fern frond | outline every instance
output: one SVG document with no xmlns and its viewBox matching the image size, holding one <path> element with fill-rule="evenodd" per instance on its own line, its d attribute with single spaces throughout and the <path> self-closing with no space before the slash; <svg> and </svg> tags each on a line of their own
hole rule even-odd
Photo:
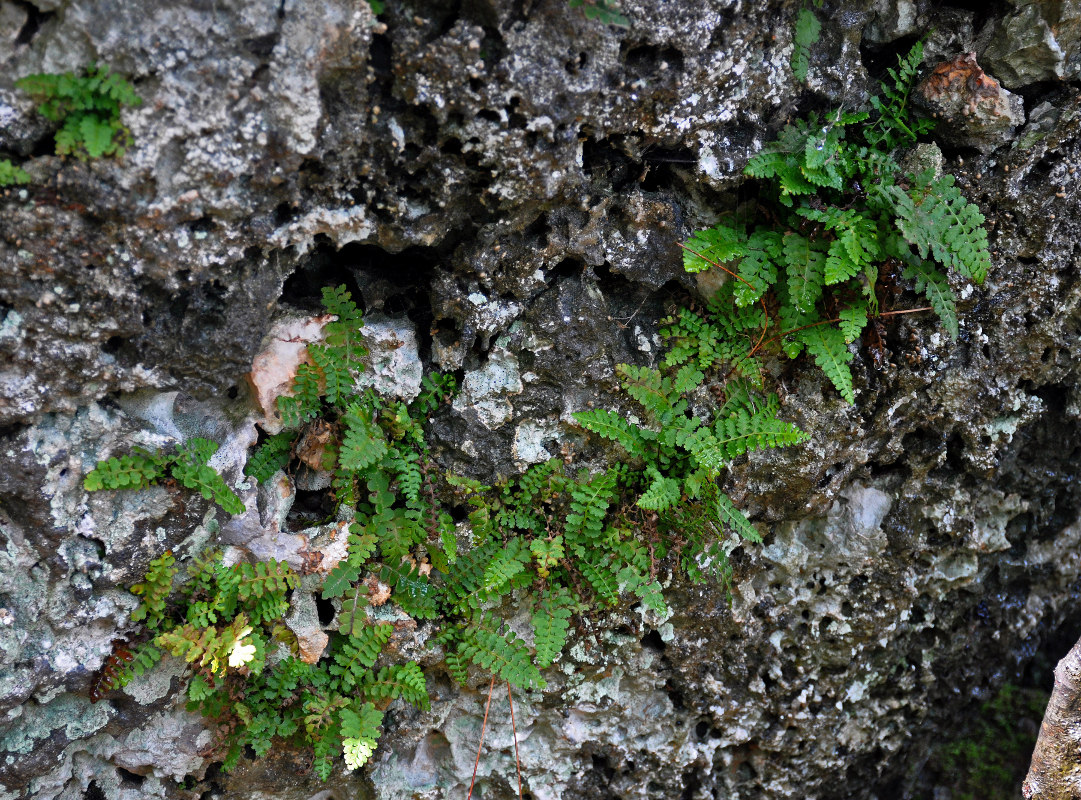
<svg viewBox="0 0 1081 800">
<path fill-rule="evenodd" d="M 897 226 L 906 240 L 916 247 L 921 257 L 926 259 L 929 255 L 948 269 L 953 269 L 977 283 L 982 283 L 991 265 L 986 230 L 982 227 L 985 219 L 976 206 L 962 196 L 952 175 L 946 174 L 933 181 L 919 180 L 922 185 L 915 190 L 915 196 L 895 186 L 890 188 L 889 196 L 893 199 Z"/>
<path fill-rule="evenodd" d="M 798 82 L 803 83 L 808 77 L 810 48 L 818 42 L 821 31 L 821 24 L 812 10 L 807 7 L 803 7 L 797 16 L 793 41 L 793 51 L 790 64 L 793 74 Z"/>
<path fill-rule="evenodd" d="M 420 573 L 418 568 L 404 561 L 396 568 L 385 566 L 381 572 L 380 578 L 385 583 L 393 587 L 393 599 L 406 613 L 417 619 L 436 619 L 439 614 L 438 604 L 439 594 L 437 587 L 430 582 L 427 576 Z"/>
<path fill-rule="evenodd" d="M 783 249 L 788 283 L 789 295 L 793 303 L 802 311 L 807 312 L 814 308 L 822 293 L 823 281 L 826 258 L 825 254 L 813 246 L 809 239 L 797 233 L 790 232 L 784 235 Z"/>
<path fill-rule="evenodd" d="M 340 731 L 343 753 L 347 771 L 362 767 L 374 753 L 381 731 L 380 726 L 383 720 L 383 714 L 371 702 L 366 702 L 361 705 L 354 705 L 342 709 L 340 713 Z"/>
<path fill-rule="evenodd" d="M 292 447 L 295 437 L 292 433 L 284 431 L 267 439 L 254 453 L 245 466 L 245 474 L 255 478 L 260 483 L 265 483 L 280 470 L 285 468 L 288 464 Z"/>
<path fill-rule="evenodd" d="M 947 278 L 930 263 L 926 261 L 911 261 L 904 271 L 903 278 L 915 281 L 915 289 L 925 295 L 952 339 L 956 340 L 959 332 L 959 324 L 956 311 L 955 298 Z"/>
<path fill-rule="evenodd" d="M 332 686 L 335 691 L 345 694 L 352 691 L 366 680 L 369 670 L 375 663 L 383 647 L 389 640 L 393 633 L 393 625 L 386 623 L 363 626 L 340 642 L 327 669 L 332 678 Z"/>
<path fill-rule="evenodd" d="M 454 572 L 446 577 L 445 596 L 452 612 L 460 614 L 479 607 L 478 595 L 486 567 L 499 548 L 497 543 L 490 541 L 459 555 Z"/>
<path fill-rule="evenodd" d="M 617 372 L 623 376 L 623 386 L 627 393 L 641 405 L 657 420 L 664 418 L 673 408 L 673 394 L 671 380 L 663 376 L 655 369 L 624 364 L 617 367 Z"/>
<path fill-rule="evenodd" d="M 733 282 L 733 296 L 737 306 L 742 308 L 756 303 L 777 279 L 777 263 L 782 253 L 782 235 L 774 230 L 759 226 L 747 239 L 739 264 L 738 275 L 742 280 Z"/>
<path fill-rule="evenodd" d="M 743 409 L 753 412 L 754 408 L 750 383 L 744 379 L 737 379 L 730 380 L 725 387 L 725 400 L 715 413 L 716 417 L 723 418 Z"/>
<path fill-rule="evenodd" d="M 368 673 L 361 690 L 366 697 L 376 700 L 400 698 L 421 709 L 428 710 L 430 706 L 424 674 L 416 662 L 409 661 L 404 664 L 383 666 L 377 674 Z"/>
<path fill-rule="evenodd" d="M 131 587 L 131 593 L 141 596 L 141 603 L 131 615 L 132 621 L 146 620 L 147 626 L 152 629 L 158 628 L 164 620 L 166 603 L 172 589 L 172 581 L 178 570 L 175 566 L 175 560 L 171 551 L 167 551 L 158 558 L 151 560 L 143 581 Z"/>
<path fill-rule="evenodd" d="M 855 399 L 852 376 L 848 364 L 854 355 L 848 349 L 844 334 L 840 329 L 831 325 L 819 325 L 799 331 L 796 335 L 848 404 L 853 404 Z"/>
<path fill-rule="evenodd" d="M 533 688 L 542 689 L 547 685 L 529 656 L 528 650 L 510 628 L 502 635 L 491 628 L 491 621 L 481 618 L 464 628 L 461 634 L 462 640 L 458 648 L 459 653 L 474 663 L 523 690 Z"/>
<path fill-rule="evenodd" d="M 532 625 L 534 630 L 535 662 L 540 669 L 547 668 L 559 654 L 566 642 L 569 629 L 569 620 L 579 603 L 571 590 L 559 585 L 549 588 L 538 602 L 532 616 Z"/>
<path fill-rule="evenodd" d="M 481 585 L 481 590 L 490 596 L 502 593 L 512 580 L 522 572 L 531 561 L 531 552 L 521 537 L 514 537 L 499 551 L 495 555 L 485 568 L 484 574 Z"/>
<path fill-rule="evenodd" d="M 745 174 L 751 177 L 763 179 L 775 178 L 781 191 L 780 202 L 786 205 L 792 205 L 791 196 L 813 194 L 817 187 L 805 177 L 797 160 L 779 142 L 767 145 L 749 161 L 745 169 Z"/>
<path fill-rule="evenodd" d="M 580 555 L 588 548 L 595 547 L 603 536 L 604 525 L 610 505 L 615 500 L 616 480 L 614 473 L 607 471 L 594 475 L 590 479 L 576 481 L 570 485 L 570 510 L 565 520 L 564 535 L 570 548 Z"/>
<path fill-rule="evenodd" d="M 333 404 L 339 405 L 343 399 L 352 393 L 354 381 L 352 372 L 363 370 L 362 358 L 369 353 L 364 345 L 361 333 L 363 322 L 361 313 L 344 285 L 323 288 L 323 304 L 329 313 L 335 315 L 337 319 L 327 324 L 325 331 L 325 348 L 317 357 L 318 348 L 308 347 L 315 361 L 324 369 L 327 399 Z"/>
<path fill-rule="evenodd" d="M 117 686 L 124 687 L 136 676 L 141 676 L 154 667 L 163 657 L 163 652 L 151 642 L 147 642 L 132 649 L 132 660 L 126 663 L 117 673 L 116 682 Z"/>
<path fill-rule="evenodd" d="M 326 345 L 309 344 L 307 350 L 308 354 L 322 375 L 322 393 L 328 403 L 337 407 L 346 398 L 352 395 L 355 387 L 354 379 L 350 369 L 350 365 L 337 350 Z"/>
<path fill-rule="evenodd" d="M 243 502 L 232 490 L 218 473 L 206 464 L 209 459 L 220 447 L 217 443 L 202 438 L 193 438 L 179 447 L 171 471 L 172 476 L 186 487 L 197 490 L 205 499 L 214 501 L 228 513 L 236 515 L 244 513 L 246 508 Z"/>
<path fill-rule="evenodd" d="M 844 336 L 846 343 L 851 343 L 857 339 L 868 321 L 869 315 L 868 304 L 864 299 L 854 304 L 841 309 L 839 313 L 839 326 Z"/>
<path fill-rule="evenodd" d="M 84 477 L 84 488 L 88 491 L 96 491 L 104 489 L 133 489 L 144 488 L 158 482 L 163 476 L 167 460 L 160 455 L 138 450 L 134 454 L 111 458 L 100 462 Z"/>
<path fill-rule="evenodd" d="M 327 574 L 321 596 L 323 600 L 339 597 L 345 594 L 359 578 L 361 570 L 361 565 L 353 563 L 351 559 L 346 558 L 341 561 Z"/>
<path fill-rule="evenodd" d="M 637 499 L 637 505 L 642 508 L 657 511 L 665 511 L 678 503 L 681 496 L 681 490 L 679 481 L 661 474 L 652 464 L 647 470 L 650 480 L 649 488 Z"/>
<path fill-rule="evenodd" d="M 883 258 L 878 235 L 878 224 L 875 218 L 855 209 L 843 209 L 835 207 L 819 208 L 804 206 L 795 210 L 800 216 L 822 224 L 837 237 L 828 247 L 828 256 L 825 263 L 824 282 L 828 285 L 833 285 L 856 276 L 870 264 Z M 803 305 L 805 311 L 811 306 Z"/>
<path fill-rule="evenodd" d="M 684 269 L 691 274 L 711 269 L 713 263 L 724 264 L 743 255 L 746 238 L 746 234 L 742 229 L 721 223 L 707 229 L 697 231 L 687 242 L 683 252 Z"/>
<path fill-rule="evenodd" d="M 422 503 L 421 492 L 424 482 L 424 478 L 421 466 L 421 456 L 413 450 L 407 447 L 396 448 L 392 452 L 393 457 L 389 462 L 387 466 L 393 469 L 397 477 L 398 488 L 409 503 Z"/>
<path fill-rule="evenodd" d="M 741 455 L 749 450 L 771 448 L 796 444 L 806 440 L 807 436 L 793 424 L 777 419 L 774 410 L 767 407 L 753 414 L 746 409 L 740 410 L 726 418 L 718 419 L 714 427 L 715 447 L 729 460 Z"/>
<path fill-rule="evenodd" d="M 367 594 L 367 587 L 362 584 L 356 584 L 346 592 L 342 600 L 341 608 L 336 619 L 338 629 L 341 633 L 352 636 L 357 636 L 367 627 L 367 617 L 363 610 L 368 605 Z"/>
<path fill-rule="evenodd" d="M 301 363 L 298 368 L 292 385 L 292 395 L 282 395 L 277 398 L 277 404 L 286 428 L 295 428 L 315 418 L 321 409 L 321 388 L 322 372 L 315 366 L 308 363 Z"/>
<path fill-rule="evenodd" d="M 619 444 L 633 457 L 641 457 L 645 456 L 643 439 L 638 428 L 627 421 L 617 413 L 606 409 L 596 409 L 590 411 L 573 413 L 573 418 L 584 428 Z"/>
<path fill-rule="evenodd" d="M 715 510 L 719 519 L 746 540 L 758 543 L 762 542 L 762 537 L 743 513 L 724 492 L 717 490 L 715 502 Z"/>
<path fill-rule="evenodd" d="M 599 600 L 608 605 L 615 605 L 619 599 L 619 582 L 611 567 L 611 555 L 600 558 L 593 556 L 579 559 L 575 565 L 586 579 L 596 594 Z"/>
<path fill-rule="evenodd" d="M 382 432 L 372 420 L 370 412 L 360 403 L 352 403 L 341 417 L 345 427 L 345 431 L 339 454 L 339 462 L 344 470 L 359 471 L 371 466 L 383 458 L 388 452 L 386 440 Z"/>
</svg>

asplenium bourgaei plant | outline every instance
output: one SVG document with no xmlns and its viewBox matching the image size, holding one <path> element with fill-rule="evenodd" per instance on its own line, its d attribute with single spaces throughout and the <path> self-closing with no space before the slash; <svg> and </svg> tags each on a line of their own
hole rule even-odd
<svg viewBox="0 0 1081 800">
<path fill-rule="evenodd" d="M 793 425 L 777 420 L 777 398 L 760 398 L 742 381 L 728 386 L 729 401 L 708 419 L 692 416 L 688 397 L 712 371 L 675 352 L 663 370 L 628 366 L 621 370 L 627 390 L 641 407 L 642 422 L 632 423 L 603 410 L 579 415 L 580 424 L 624 445 L 625 455 L 600 472 L 572 472 L 560 458 L 533 465 L 516 477 L 502 477 L 490 484 L 436 470 L 421 424 L 455 391 L 453 377 L 425 376 L 420 396 L 409 404 L 357 387 L 364 354 L 361 313 L 343 286 L 324 290 L 324 306 L 332 316 L 324 341 L 310 345 L 289 396 L 278 399 L 285 430 L 266 439 L 249 460 L 245 473 L 261 482 L 302 469 L 320 469 L 332 474 L 330 492 L 346 538 L 343 557 L 327 574 L 320 594 L 336 609 L 326 650 L 314 664 L 303 661 L 297 638 L 283 622 L 297 577 L 281 562 L 225 564 L 213 550 L 187 561 L 185 581 L 171 552 L 152 562 L 144 581 L 131 588 L 143 599 L 132 620 L 145 621 L 148 633 L 113 660 L 94 690 L 97 697 L 141 674 L 170 652 L 189 661 L 193 670 L 187 687 L 188 707 L 225 723 L 220 749 L 226 769 L 235 765 L 247 746 L 261 757 L 279 740 L 310 748 L 314 772 L 326 779 L 340 758 L 349 770 L 363 765 L 375 749 L 387 704 L 397 698 L 425 709 L 428 703 L 425 675 L 414 661 L 402 663 L 383 653 L 394 628 L 370 613 L 373 604 L 390 601 L 416 621 L 430 621 L 448 673 L 463 684 L 479 669 L 524 691 L 545 688 L 543 670 L 553 664 L 566 644 L 575 614 L 634 600 L 662 617 L 667 614 L 660 572 L 680 565 L 692 579 L 729 576 L 725 529 L 755 541 L 759 534 L 718 486 L 722 470 L 747 450 L 791 444 L 803 436 Z M 101 462 L 85 479 L 87 489 L 138 488 L 172 478 L 205 494 L 233 513 L 244 511 L 239 499 L 206 463 L 217 447 L 213 442 L 192 439 L 170 455 L 142 450 Z M 526 609 L 527 635 L 508 627 L 501 616 L 506 603 Z M 449 512 L 449 503 L 468 505 L 468 536 L 460 535 Z M 303 443 L 314 431 L 325 448 L 316 456 Z M 369 594 L 376 581 L 389 590 L 389 597 Z"/>
<path fill-rule="evenodd" d="M 773 221 L 752 223 L 734 219 L 698 232 L 685 244 L 684 267 L 691 273 L 717 266 L 732 275 L 699 323 L 686 314 L 673 321 L 672 334 L 687 344 L 705 335 L 735 373 L 757 382 L 763 345 L 776 341 L 790 359 L 809 352 L 848 403 L 854 402 L 849 345 L 880 311 L 877 288 L 882 270 L 887 269 L 925 295 L 952 339 L 958 336 L 956 301 L 946 273 L 951 272 L 981 284 L 991 265 L 983 214 L 963 197 L 950 174 L 905 173 L 896 161 L 896 151 L 930 129 L 930 121 L 911 119 L 906 103 L 922 57 L 922 44 L 917 43 L 882 87 L 882 95 L 872 99 L 873 113 L 836 111 L 821 118 L 814 114 L 785 127 L 776 141 L 768 144 L 747 163 L 746 175 L 764 181 L 764 201 L 772 203 Z"/>
<path fill-rule="evenodd" d="M 122 156 L 132 142 L 131 132 L 119 119 L 123 106 L 139 106 L 142 101 L 128 80 L 110 71 L 107 67 L 91 64 L 78 73 L 46 74 L 29 75 L 16 81 L 16 86 L 39 101 L 38 111 L 50 120 L 61 125 L 55 136 L 56 154 L 61 155 L 73 155 L 81 160 L 106 156 Z"/>
</svg>

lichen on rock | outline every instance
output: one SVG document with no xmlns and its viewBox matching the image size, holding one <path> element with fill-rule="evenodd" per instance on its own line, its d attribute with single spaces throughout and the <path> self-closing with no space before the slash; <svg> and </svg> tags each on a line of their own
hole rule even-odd
<svg viewBox="0 0 1081 800">
<path fill-rule="evenodd" d="M 284 746 L 220 775 L 214 726 L 180 709 L 181 661 L 92 705 L 88 689 L 116 643 L 138 637 L 129 588 L 167 548 L 184 558 L 214 545 L 233 557 L 276 557 L 308 572 L 291 622 L 314 659 L 328 634 L 317 581 L 344 556 L 345 529 L 321 505 L 330 476 L 283 474 L 258 489 L 241 475 L 252 444 L 274 428 L 275 399 L 320 331 L 319 288 L 346 283 L 366 308 L 374 387 L 410 400 L 428 367 L 456 373 L 462 391 L 426 421 L 435 467 L 490 481 L 555 456 L 594 469 L 614 457 L 573 425 L 573 412 L 602 407 L 627 411 L 615 365 L 653 365 L 664 355 L 658 320 L 706 291 L 682 271 L 679 241 L 755 200 L 742 167 L 790 119 L 811 108 L 860 108 L 911 36 L 928 36 L 921 94 L 940 122 L 912 162 L 951 174 L 986 216 L 995 265 L 983 288 L 963 287 L 956 344 L 922 312 L 884 318 L 880 350 L 860 339 L 851 344 L 858 404 L 844 404 L 817 370 L 801 361 L 767 368 L 788 418 L 813 435 L 804 447 L 752 453 L 726 474 L 724 488 L 766 536 L 762 546 L 729 539 L 731 589 L 663 574 L 671 617 L 623 606 L 582 617 L 545 690 L 514 696 L 524 784 L 533 797 L 865 797 L 934 791 L 922 769 L 929 747 L 1007 676 L 1020 676 L 1053 632 L 1076 626 L 1080 498 L 1074 464 L 1081 437 L 1077 335 L 1081 297 L 1074 245 L 1081 236 L 1081 110 L 1073 86 L 1081 44 L 1075 4 L 1033 3 L 976 9 L 907 2 L 827 3 L 805 85 L 791 75 L 792 5 L 621 1 L 629 26 L 609 26 L 561 0 L 527 3 L 388 2 L 377 18 L 368 2 L 117 2 L 90 0 L 0 2 L 0 155 L 24 162 L 35 183 L 0 194 L 0 662 L 0 799 L 13 798 L 353 797 L 463 797 L 477 751 L 488 680 L 478 669 L 461 689 L 450 680 L 430 623 L 415 624 L 390 600 L 375 607 L 396 629 L 393 648 L 424 664 L 434 702 L 427 712 L 393 702 L 371 766 L 322 784 L 310 773 L 311 753 Z M 13 82 L 30 72 L 74 70 L 94 60 L 131 77 L 144 105 L 123 112 L 135 140 L 124 159 L 74 164 L 47 153 L 53 131 Z M 248 505 L 235 519 L 176 486 L 87 494 L 82 477 L 98 460 L 198 435 L 223 442 L 216 464 Z M 515 797 L 514 743 L 505 691 L 494 696 L 478 772 L 484 796 Z M 525 609 L 507 608 L 510 625 L 521 625 Z"/>
</svg>

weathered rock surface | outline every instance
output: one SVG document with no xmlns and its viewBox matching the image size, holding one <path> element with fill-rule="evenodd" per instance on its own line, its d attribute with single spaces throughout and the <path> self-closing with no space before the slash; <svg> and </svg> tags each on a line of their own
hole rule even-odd
<svg viewBox="0 0 1081 800">
<path fill-rule="evenodd" d="M 798 362 L 777 377 L 786 416 L 813 435 L 805 447 L 758 454 L 733 470 L 726 489 L 768 534 L 764 546 L 734 549 L 736 591 L 673 582 L 667 621 L 630 608 L 588 622 L 550 673 L 548 691 L 515 698 L 524 778 L 533 797 L 891 798 L 909 793 L 929 748 L 990 688 L 1020 671 L 1051 630 L 1077 625 L 1081 348 L 1081 108 L 1075 83 L 1081 39 L 1072 4 L 1026 4 L 982 12 L 927 3 L 827 3 L 806 87 L 791 75 L 792 4 L 624 0 L 628 29 L 589 20 L 563 2 L 389 2 L 377 20 L 367 2 L 0 0 L 0 152 L 24 162 L 35 183 L 0 196 L 0 601 L 0 798 L 462 797 L 469 781 L 488 681 L 478 673 L 467 692 L 448 679 L 437 652 L 404 642 L 428 668 L 431 712 L 393 704 L 372 766 L 324 785 L 308 773 L 308 755 L 284 747 L 225 776 L 208 762 L 214 735 L 175 700 L 182 665 L 172 662 L 124 694 L 90 705 L 88 688 L 115 641 L 133 633 L 131 586 L 165 548 L 183 556 L 214 542 L 297 559 L 305 516 L 294 512 L 291 486 L 241 490 L 250 512 L 234 520 L 177 488 L 87 495 L 81 478 L 99 458 L 201 434 L 226 442 L 217 465 L 235 485 L 260 414 L 243 381 L 275 320 L 317 311 L 320 286 L 345 282 L 382 318 L 385 377 L 414 393 L 421 362 L 461 372 L 463 393 L 430 422 L 441 465 L 478 477 L 510 473 L 571 446 L 595 459 L 568 414 L 597 404 L 617 405 L 615 364 L 655 362 L 661 350 L 656 321 L 695 287 L 682 272 L 678 242 L 737 202 L 744 163 L 791 116 L 825 106 L 859 107 L 905 38 L 932 28 L 927 67 L 973 52 L 992 78 L 1027 91 L 1009 102 L 1008 123 L 986 136 L 963 113 L 941 136 L 945 167 L 986 212 L 996 266 L 983 288 L 961 286 L 961 338 L 955 343 L 922 314 L 888 323 L 883 368 L 859 345 L 856 406 L 845 406 L 814 367 Z M 123 161 L 70 162 L 49 155 L 51 131 L 13 82 L 27 73 L 76 69 L 94 60 L 132 77 L 144 104 L 123 114 L 135 142 Z M 514 797 L 514 754 L 505 697 L 495 698 L 479 774 L 487 797 Z M 1051 33 L 1026 50 L 1008 43 L 1030 35 L 1025 15 L 1038 15 Z M 310 608 L 294 621 L 319 646 Z"/>
</svg>

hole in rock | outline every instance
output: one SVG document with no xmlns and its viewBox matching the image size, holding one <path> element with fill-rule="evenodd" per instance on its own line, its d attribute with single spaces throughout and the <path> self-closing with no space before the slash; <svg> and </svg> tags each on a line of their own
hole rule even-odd
<svg viewBox="0 0 1081 800">
<path fill-rule="evenodd" d="M 666 646 L 660 634 L 655 630 L 650 630 L 641 640 L 641 646 L 662 653 L 666 650 Z"/>
<path fill-rule="evenodd" d="M 313 595 L 316 604 L 320 625 L 327 626 L 334 620 L 336 613 L 334 605 L 331 601 L 322 599 L 320 593 Z"/>
<path fill-rule="evenodd" d="M 649 44 L 627 45 L 625 42 L 623 58 L 627 75 L 632 78 L 645 78 L 656 77 L 667 71 L 680 72 L 683 67 L 683 55 L 679 50 L 673 47 L 660 47 Z"/>
<path fill-rule="evenodd" d="M 885 44 L 871 44 L 864 42 L 860 46 L 861 60 L 869 75 L 878 80 L 888 80 L 887 69 L 896 68 L 899 57 L 905 57 L 916 42 L 918 37 L 912 34 Z M 878 86 L 876 82 L 873 87 L 877 90 Z"/>
<path fill-rule="evenodd" d="M 334 511 L 334 501 L 327 490 L 316 490 L 308 491 L 297 489 L 293 505 L 287 517 L 287 526 L 289 530 L 296 531 L 323 524 L 332 518 Z M 307 466 L 302 466 L 301 470 L 308 470 Z"/>
<path fill-rule="evenodd" d="M 15 46 L 29 44 L 40 29 L 43 24 L 56 15 L 54 11 L 41 11 L 35 6 L 28 2 L 17 2 L 16 5 L 27 12 L 27 19 L 15 39 Z"/>
<path fill-rule="evenodd" d="M 117 771 L 122 783 L 126 786 L 133 787 L 139 787 L 145 782 L 145 776 L 139 775 L 121 767 L 117 767 Z"/>
</svg>

